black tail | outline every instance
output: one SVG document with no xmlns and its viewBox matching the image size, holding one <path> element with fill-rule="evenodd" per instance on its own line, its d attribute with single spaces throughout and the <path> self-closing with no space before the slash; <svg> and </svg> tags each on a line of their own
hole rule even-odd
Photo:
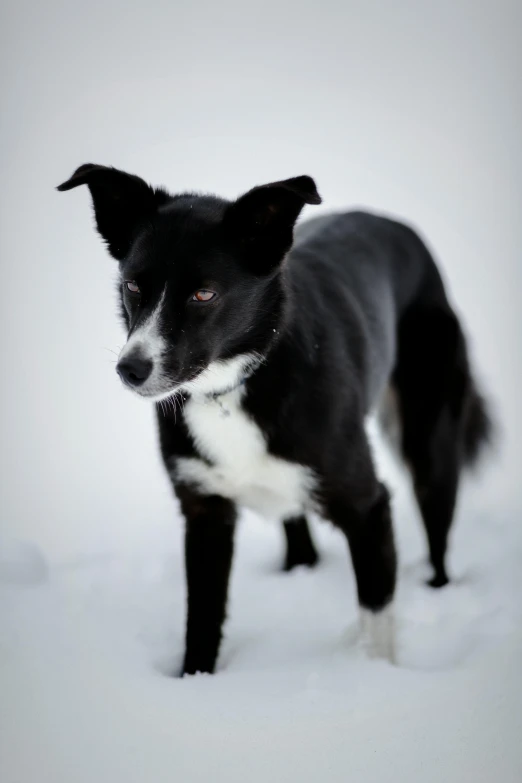
<svg viewBox="0 0 522 783">
<path fill-rule="evenodd" d="M 464 411 L 462 433 L 462 445 L 463 461 L 466 466 L 472 467 L 476 465 L 485 447 L 491 444 L 494 436 L 494 427 L 485 400 L 475 387 L 470 377 L 470 385 Z"/>
</svg>

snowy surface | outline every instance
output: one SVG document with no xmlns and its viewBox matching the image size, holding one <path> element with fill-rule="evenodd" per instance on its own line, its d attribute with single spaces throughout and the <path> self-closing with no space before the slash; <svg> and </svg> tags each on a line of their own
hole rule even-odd
<svg viewBox="0 0 522 783">
<path fill-rule="evenodd" d="M 522 728 L 521 531 L 518 519 L 462 509 L 455 532 L 451 557 L 454 585 L 436 593 L 423 586 L 423 539 L 405 484 L 393 475 L 401 568 L 397 605 L 399 666 L 367 660 L 357 643 L 354 583 L 342 537 L 322 522 L 313 527 L 324 559 L 317 570 L 281 574 L 282 536 L 278 528 L 247 514 L 240 525 L 230 611 L 218 674 L 181 679 L 167 676 L 178 669 L 182 652 L 184 604 L 180 520 L 166 520 L 117 550 L 107 549 L 46 566 L 36 547 L 11 541 L 0 562 L 2 633 L 2 702 L 1 753 L 4 783 L 82 783 L 122 781 L 227 781 L 400 781 L 404 783 L 491 781 L 518 783 L 522 777 L 520 739 Z M 472 505 L 467 488 L 462 505 Z"/>
</svg>

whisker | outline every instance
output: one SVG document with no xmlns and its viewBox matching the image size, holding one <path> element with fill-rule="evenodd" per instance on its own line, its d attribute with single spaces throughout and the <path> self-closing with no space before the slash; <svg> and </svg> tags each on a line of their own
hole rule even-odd
<svg viewBox="0 0 522 783">
<path fill-rule="evenodd" d="M 118 358 L 119 354 L 118 352 L 113 350 L 113 349 L 107 347 L 103 347 L 103 349 L 112 353 L 116 356 L 117 356 Z"/>
</svg>

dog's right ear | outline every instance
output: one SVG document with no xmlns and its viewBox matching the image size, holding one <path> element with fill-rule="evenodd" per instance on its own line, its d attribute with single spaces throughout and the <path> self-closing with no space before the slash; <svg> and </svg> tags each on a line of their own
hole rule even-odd
<svg viewBox="0 0 522 783">
<path fill-rule="evenodd" d="M 89 187 L 92 197 L 97 227 L 100 234 L 105 241 L 112 256 L 118 260 L 122 260 L 128 251 L 137 228 L 156 213 L 159 206 L 169 200 L 170 196 L 163 189 L 153 189 L 145 181 L 138 177 L 113 168 L 94 164 L 84 164 L 75 171 L 71 178 L 57 187 L 58 191 L 66 191 L 85 184 Z"/>
</svg>

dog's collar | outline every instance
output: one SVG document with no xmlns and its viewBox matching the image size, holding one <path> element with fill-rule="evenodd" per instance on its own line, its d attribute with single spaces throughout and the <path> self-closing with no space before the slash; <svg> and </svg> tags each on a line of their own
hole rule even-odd
<svg viewBox="0 0 522 783">
<path fill-rule="evenodd" d="M 249 376 L 244 376 L 239 382 L 220 391 L 210 392 L 204 395 L 209 399 L 218 400 L 219 398 L 236 390 L 246 385 L 246 381 Z"/>
<path fill-rule="evenodd" d="M 208 399 L 218 401 L 221 397 L 239 389 L 244 388 L 248 379 L 251 378 L 262 362 L 262 358 L 258 356 L 256 357 L 252 357 L 250 362 L 249 362 L 243 367 L 242 376 L 235 384 L 232 384 L 223 389 L 212 392 L 207 392 L 204 396 Z"/>
</svg>

